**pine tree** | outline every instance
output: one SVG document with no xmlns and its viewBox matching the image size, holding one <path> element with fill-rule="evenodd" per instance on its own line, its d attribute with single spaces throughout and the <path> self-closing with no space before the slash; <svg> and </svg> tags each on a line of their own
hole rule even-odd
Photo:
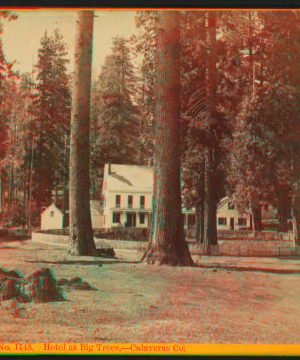
<svg viewBox="0 0 300 360">
<path fill-rule="evenodd" d="M 103 169 L 105 163 L 119 163 L 134 164 L 138 162 L 139 125 L 139 112 L 137 107 L 134 103 L 134 99 L 136 83 L 136 77 L 134 72 L 134 68 L 131 62 L 129 49 L 125 39 L 121 37 L 115 37 L 112 45 L 111 54 L 107 56 L 98 79 L 93 85 L 91 120 L 91 166 L 92 174 L 97 174 L 99 168 Z"/>
<path fill-rule="evenodd" d="M 46 31 L 41 41 L 41 47 L 38 52 L 37 75 L 37 96 L 32 105 L 31 110 L 33 117 L 34 146 L 33 163 L 33 197 L 37 201 L 39 209 L 51 202 L 51 193 L 54 187 L 55 181 L 62 181 L 63 174 L 66 170 L 62 159 L 64 151 L 64 136 L 69 134 L 70 110 L 70 98 L 69 79 L 66 66 L 69 60 L 64 57 L 67 55 L 66 46 L 58 30 L 55 30 L 54 35 L 50 37 Z M 28 153 L 27 159 L 31 158 Z"/>
<path fill-rule="evenodd" d="M 0 183 L 1 181 L 0 188 L 1 193 L 0 200 L 0 205 L 3 206 L 5 199 L 5 190 L 8 189 L 9 177 L 5 168 L 6 163 L 2 161 L 9 155 L 7 151 L 8 149 L 9 138 L 8 135 L 9 117 L 10 111 L 8 105 L 10 97 L 10 89 L 12 82 L 12 77 L 16 75 L 14 73 L 12 70 L 13 63 L 10 63 L 6 60 L 4 52 L 1 37 L 0 40 Z M 0 36 L 3 32 L 3 26 L 2 19 L 10 21 L 17 19 L 17 15 L 6 10 L 5 11 L 1 10 L 0 13 Z"/>
<path fill-rule="evenodd" d="M 270 203 L 279 209 L 282 230 L 288 230 L 286 221 L 293 198 L 297 197 L 295 190 L 297 188 L 298 176 L 293 165 L 298 163 L 299 125 L 298 97 L 299 77 L 298 69 L 299 63 L 299 26 L 296 12 L 291 11 L 284 13 L 273 11 L 255 13 L 248 17 L 250 31 L 246 44 L 248 44 L 248 51 L 243 51 L 245 63 L 248 64 L 248 75 L 240 77 L 248 80 L 248 86 L 238 110 L 234 127 L 233 142 L 229 142 L 231 160 L 234 165 L 230 167 L 229 177 L 231 184 L 234 177 L 236 177 L 234 191 L 241 204 L 252 208 L 255 229 L 258 230 L 262 227 L 256 225 L 260 223 L 260 207 Z"/>
<path fill-rule="evenodd" d="M 140 59 L 142 57 L 139 68 L 139 74 L 136 97 L 136 102 L 141 113 L 140 120 L 140 140 L 139 163 L 153 165 L 154 149 L 154 132 L 153 134 L 154 122 L 155 94 L 156 51 L 156 31 L 157 11 L 138 11 L 136 18 L 136 25 L 141 34 L 132 36 L 130 40 L 136 57 Z"/>
<path fill-rule="evenodd" d="M 272 129 L 276 134 L 276 146 L 273 152 L 274 166 L 274 179 L 276 196 L 275 203 L 278 207 L 280 218 L 280 229 L 287 231 L 287 216 L 292 209 L 294 235 L 295 243 L 299 243 L 299 235 L 297 235 L 297 226 L 299 229 L 299 217 L 297 208 L 299 193 L 299 173 L 298 169 L 299 157 L 299 92 L 300 88 L 299 65 L 300 60 L 299 17 L 297 12 L 292 10 L 282 13 L 277 11 L 263 12 L 259 13 L 261 20 L 263 24 L 262 35 L 266 40 L 263 45 L 262 49 L 263 67 L 261 71 L 262 77 L 272 85 L 270 93 L 270 101 L 274 110 L 274 117 L 272 123 Z"/>
</svg>

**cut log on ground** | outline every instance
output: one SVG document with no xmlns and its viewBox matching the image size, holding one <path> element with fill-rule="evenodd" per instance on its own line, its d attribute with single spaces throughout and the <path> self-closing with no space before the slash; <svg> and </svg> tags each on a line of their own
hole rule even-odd
<svg viewBox="0 0 300 360">
<path fill-rule="evenodd" d="M 79 277 L 74 277 L 69 280 L 64 278 L 62 278 L 58 280 L 58 284 L 66 289 L 81 290 L 98 290 L 90 284 Z"/>
<path fill-rule="evenodd" d="M 16 270 L 9 271 L 0 267 L 0 301 L 15 299 L 21 303 L 25 303 L 34 301 L 37 302 L 48 302 L 63 301 L 67 300 L 65 296 L 65 290 L 98 290 L 90 284 L 79 277 L 74 277 L 69 280 L 64 278 L 57 279 L 52 269 L 47 268 L 43 268 L 26 277 Z"/>
<path fill-rule="evenodd" d="M 16 271 L 9 272 L 2 268 L 0 268 L 0 300 L 5 300 L 16 299 L 20 302 L 29 302 L 34 301 L 39 302 L 62 301 L 66 300 L 63 289 L 58 285 L 57 279 L 52 269 L 47 268 L 43 268 L 35 272 L 27 277 L 23 277 L 23 275 Z"/>
</svg>

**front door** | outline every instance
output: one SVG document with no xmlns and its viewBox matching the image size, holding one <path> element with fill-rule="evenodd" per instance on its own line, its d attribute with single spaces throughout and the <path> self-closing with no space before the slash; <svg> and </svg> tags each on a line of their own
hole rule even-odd
<svg viewBox="0 0 300 360">
<path fill-rule="evenodd" d="M 128 212 L 127 215 L 126 227 L 135 227 L 136 225 L 136 214 L 134 213 Z"/>
<path fill-rule="evenodd" d="M 234 230 L 234 218 L 230 218 L 230 230 Z"/>
</svg>

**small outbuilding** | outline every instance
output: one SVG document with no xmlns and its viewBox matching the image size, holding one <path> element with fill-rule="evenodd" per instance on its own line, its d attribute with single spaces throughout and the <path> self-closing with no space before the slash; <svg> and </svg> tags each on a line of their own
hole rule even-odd
<svg viewBox="0 0 300 360">
<path fill-rule="evenodd" d="M 41 214 L 41 230 L 54 229 L 60 229 L 65 228 L 69 226 L 69 214 L 68 210 L 64 216 L 63 211 L 53 204 L 52 203 L 49 207 L 44 210 Z M 103 227 L 103 208 L 100 201 L 92 200 L 90 202 L 92 228 L 99 228 Z"/>
<path fill-rule="evenodd" d="M 64 215 L 62 211 L 57 207 L 53 204 L 52 203 L 49 207 L 44 210 L 41 214 L 41 228 L 42 230 L 53 229 L 62 229 L 64 224 Z"/>
</svg>

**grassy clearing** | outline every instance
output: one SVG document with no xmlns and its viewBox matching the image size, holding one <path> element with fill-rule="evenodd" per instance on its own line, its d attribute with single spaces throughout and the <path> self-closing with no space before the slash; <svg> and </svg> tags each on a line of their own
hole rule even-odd
<svg viewBox="0 0 300 360">
<path fill-rule="evenodd" d="M 223 268 L 215 266 L 221 257 L 194 257 L 196 263 L 210 265 L 206 268 L 197 266 L 188 268 L 156 267 L 133 262 L 140 258 L 140 252 L 124 251 L 117 252 L 118 259 L 111 259 L 87 257 L 69 257 L 64 249 L 54 247 L 50 245 L 33 243 L 29 241 L 22 242 L 0 243 L 1 249 L 2 266 L 9 270 L 16 269 L 27 275 L 42 267 L 51 267 L 58 278 L 70 278 L 80 276 L 98 289 L 97 291 L 68 290 L 66 294 L 68 301 L 62 302 L 39 304 L 32 303 L 25 305 L 16 313 L 16 305 L 13 300 L 0 303 L 1 308 L 0 327 L 0 342 L 175 342 L 198 343 L 300 343 L 299 326 L 300 322 L 299 303 L 300 294 L 298 273 L 280 273 L 256 271 L 240 271 L 236 265 L 252 266 L 278 269 L 289 268 L 300 271 L 300 260 L 259 259 L 247 259 L 223 258 Z"/>
</svg>

